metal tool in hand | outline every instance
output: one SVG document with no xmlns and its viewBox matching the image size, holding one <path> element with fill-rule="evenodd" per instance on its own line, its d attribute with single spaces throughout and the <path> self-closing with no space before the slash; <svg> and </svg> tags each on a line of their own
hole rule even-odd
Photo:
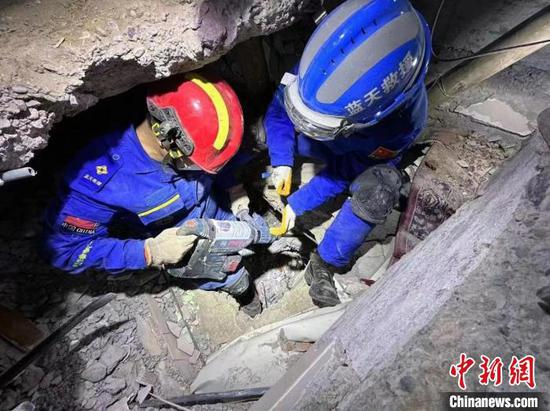
<svg viewBox="0 0 550 411">
<path fill-rule="evenodd" d="M 222 221 L 210 219 L 193 219 L 184 223 L 178 230 L 178 235 L 195 235 L 200 238 L 187 264 L 183 267 L 173 267 L 168 269 L 168 273 L 173 276 L 183 278 L 202 278 L 220 281 L 224 279 L 228 273 L 237 271 L 243 254 L 247 252 L 246 248 L 252 244 L 270 244 L 274 238 L 268 233 L 267 225 L 264 229 L 249 222 L 241 221 Z"/>
</svg>

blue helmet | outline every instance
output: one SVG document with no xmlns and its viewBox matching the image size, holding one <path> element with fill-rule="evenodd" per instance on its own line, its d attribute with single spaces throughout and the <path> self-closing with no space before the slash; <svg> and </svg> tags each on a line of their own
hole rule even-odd
<svg viewBox="0 0 550 411">
<path fill-rule="evenodd" d="M 429 27 L 423 18 L 407 0 L 348 0 L 331 12 L 319 25 L 309 40 L 300 61 L 298 74 L 285 88 L 285 106 L 287 113 L 298 130 L 315 139 L 326 140 L 349 134 L 355 130 L 372 126 L 397 109 L 424 85 L 424 80 L 429 61 L 431 48 Z"/>
</svg>

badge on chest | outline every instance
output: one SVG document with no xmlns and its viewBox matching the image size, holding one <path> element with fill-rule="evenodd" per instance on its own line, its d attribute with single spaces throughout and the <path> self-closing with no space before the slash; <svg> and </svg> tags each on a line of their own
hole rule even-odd
<svg viewBox="0 0 550 411">
<path fill-rule="evenodd" d="M 378 160 L 388 160 L 397 157 L 398 153 L 400 152 L 396 151 L 386 148 L 382 146 L 379 146 L 378 148 L 369 155 L 369 157 Z"/>
</svg>

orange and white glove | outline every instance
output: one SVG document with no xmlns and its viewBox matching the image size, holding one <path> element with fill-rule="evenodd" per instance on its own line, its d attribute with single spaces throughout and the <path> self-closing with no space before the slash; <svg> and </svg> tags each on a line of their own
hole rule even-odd
<svg viewBox="0 0 550 411">
<path fill-rule="evenodd" d="M 162 267 L 165 265 L 177 264 L 188 252 L 192 248 L 197 236 L 193 235 L 177 235 L 178 227 L 174 227 L 163 230 L 160 234 L 155 237 L 149 238 L 145 241 L 145 250 L 144 250 L 146 261 L 148 266 L 157 267 Z"/>
<path fill-rule="evenodd" d="M 269 232 L 274 236 L 282 236 L 288 231 L 292 230 L 294 228 L 296 219 L 297 217 L 291 206 L 287 204 L 284 209 L 282 215 L 281 225 L 278 227 L 272 227 Z"/>
<path fill-rule="evenodd" d="M 289 196 L 292 182 L 292 168 L 288 166 L 278 166 L 273 169 L 271 176 L 271 180 L 278 194 L 282 196 Z"/>
<path fill-rule="evenodd" d="M 230 207 L 233 215 L 237 216 L 244 214 L 249 214 L 249 205 L 250 201 L 248 196 L 242 184 L 229 188 L 228 192 L 230 199 Z"/>
</svg>

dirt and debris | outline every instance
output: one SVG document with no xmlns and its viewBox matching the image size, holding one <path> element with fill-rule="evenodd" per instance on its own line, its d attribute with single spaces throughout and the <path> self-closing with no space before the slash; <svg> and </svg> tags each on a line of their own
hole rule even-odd
<svg viewBox="0 0 550 411">
<path fill-rule="evenodd" d="M 21 230 L 11 218 L 3 222 L 29 259 L 22 265 L 28 269 L 23 273 L 12 266 L 0 288 L 0 294 L 6 307 L 18 309 L 46 334 L 52 332 L 63 319 L 75 313 L 95 296 L 108 292 L 117 292 L 117 298 L 71 331 L 65 339 L 3 391 L 7 404 L 12 407 L 29 398 L 38 408 L 56 407 L 86 409 L 131 409 L 140 390 L 140 381 L 149 384 L 160 397 L 169 398 L 188 393 L 193 381 L 210 357 L 241 336 L 304 312 L 314 310 L 302 273 L 308 255 L 292 252 L 274 257 L 266 250 L 259 251 L 247 261 L 253 274 L 263 274 L 254 282 L 266 309 L 262 314 L 252 320 L 239 310 L 236 301 L 227 294 L 186 289 L 172 283 L 170 278 L 156 271 L 140 272 L 116 281 L 103 273 L 93 272 L 77 277 L 63 275 L 43 265 L 26 238 L 26 230 Z M 469 167 L 456 166 L 465 175 L 480 180 L 480 170 L 497 169 L 505 155 L 498 141 L 489 143 L 467 135 L 448 144 L 460 147 L 460 160 L 467 162 Z M 367 273 L 360 263 L 352 268 L 353 274 L 339 277 L 338 287 L 343 299 L 354 298 L 369 290 L 370 284 L 358 281 Z M 369 240 L 373 245 L 380 243 L 387 248 L 395 234 L 400 213 L 396 212 L 385 227 L 380 227 Z M 13 364 L 23 353 L 1 341 L 0 349 L 10 354 L 1 360 L 2 369 Z M 281 346 L 297 360 L 308 347 L 308 343 L 290 342 Z M 371 269 L 379 280 L 387 266 L 381 264 Z M 22 259 L 22 255 L 10 248 L 14 258 Z M 31 237 L 37 239 L 40 231 L 37 227 Z M 472 185 L 464 185 L 464 190 L 472 190 Z M 39 285 L 29 290 L 29 283 Z M 431 167 L 439 168 L 436 160 Z M 29 204 L 28 208 L 34 210 L 36 206 Z"/>
<path fill-rule="evenodd" d="M 39 361 L 29 367 L 11 385 L 2 390 L 2 407 L 25 409 L 91 409 L 125 410 L 134 408 L 152 392 L 168 399 L 188 392 L 195 377 L 213 355 L 239 337 L 314 308 L 301 274 L 308 255 L 291 252 L 275 258 L 259 251 L 250 264 L 263 275 L 255 281 L 265 312 L 252 321 L 238 310 L 238 304 L 226 294 L 189 290 L 176 286 L 157 272 L 136 273 L 125 280 L 114 281 L 103 273 L 89 272 L 79 277 L 67 276 L 44 265 L 37 251 L 41 231 L 42 211 L 54 191 L 55 175 L 71 154 L 93 134 L 97 117 L 108 123 L 109 116 L 123 117 L 119 107 L 131 107 L 137 93 L 108 103 L 83 123 L 66 120 L 65 138 L 55 129 L 50 152 L 66 152 L 65 157 L 52 154 L 48 161 L 59 164 L 34 181 L 4 188 L 0 200 L 0 270 L 4 278 L 0 286 L 0 298 L 6 309 L 18 311 L 45 336 L 98 295 L 116 291 L 117 299 L 81 323 Z M 103 98 L 119 93 L 141 82 L 196 68 L 216 59 L 240 41 L 251 36 L 268 33 L 296 21 L 306 10 L 310 2 L 289 0 L 276 3 L 228 2 L 138 2 L 132 5 L 107 4 L 102 1 L 52 7 L 50 2 L 6 2 L 0 21 L 2 48 L 18 51 L 4 54 L 0 62 L 5 69 L 0 74 L 0 157 L 3 170 L 24 164 L 44 146 L 55 122 L 89 108 Z M 548 101 L 548 75 L 546 55 L 540 54 L 516 65 L 431 113 L 430 126 L 424 137 L 438 154 L 426 161 L 426 167 L 440 172 L 442 179 L 457 187 L 464 202 L 483 194 L 483 183 L 496 175 L 501 163 L 515 154 L 532 134 L 534 117 Z M 295 62 L 312 27 L 294 27 L 278 35 L 247 42 L 219 60 L 216 69 L 254 103 L 265 100 L 268 91 Z M 401 212 L 395 210 L 384 224 L 377 227 L 359 251 L 349 273 L 338 277 L 339 292 L 349 299 L 363 294 L 384 275 L 391 257 Z M 470 113 L 492 98 L 521 114 L 513 128 L 499 118 L 498 124 Z M 340 205 L 341 197 L 308 216 L 307 226 L 316 242 L 320 241 Z M 449 35 L 463 42 L 443 51 L 459 52 L 488 42 L 486 32 L 494 37 L 510 25 L 498 23 L 499 31 L 473 30 L 471 36 L 457 36 L 458 25 L 453 25 Z M 0 370 L 5 370 L 25 354 L 25 348 L 0 340 Z M 460 138 L 446 143 L 453 151 L 454 164 L 447 164 L 440 142 L 434 142 L 434 130 L 455 128 Z M 297 361 L 312 342 L 289 340 L 286 335 L 276 344 Z M 520 8 L 522 13 L 511 13 L 518 22 L 544 3 L 538 0 L 526 7 L 514 0 L 508 8 L 497 8 L 498 15 Z M 309 163 L 296 176 L 295 185 L 304 184 L 322 165 Z M 542 309 L 548 309 L 546 289 L 538 293 Z M 401 386 L 413 392 L 414 380 L 403 377 Z M 29 36 L 19 35 L 26 26 L 33 27 Z M 479 15 L 484 27 L 490 13 Z"/>
<path fill-rule="evenodd" d="M 255 36 L 268 34 L 294 23 L 306 13 L 312 13 L 318 3 L 307 0 L 287 0 L 275 2 L 250 1 L 151 1 L 115 2 L 97 0 L 92 2 L 6 1 L 1 5 L 0 28 L 0 68 L 0 170 L 11 169 L 27 164 L 35 152 L 46 147 L 52 125 L 66 116 L 72 116 L 93 106 L 101 99 L 121 93 L 139 84 L 201 67 L 219 58 L 238 43 Z"/>
<path fill-rule="evenodd" d="M 93 409 L 108 407 L 123 398 L 129 398 L 136 393 L 138 380 L 148 381 L 159 395 L 167 397 L 180 395 L 186 391 L 203 364 L 200 358 L 206 358 L 228 342 L 249 331 L 313 308 L 305 284 L 289 292 L 257 318 L 251 321 L 239 310 L 236 302 L 226 294 L 183 289 L 160 284 L 157 278 L 143 286 L 135 293 L 127 291 L 140 282 L 140 274 L 127 280 L 114 283 L 101 274 L 89 275 L 94 284 L 85 291 L 90 294 L 109 290 L 118 291 L 117 299 L 76 327 L 42 359 L 28 369 L 3 391 L 6 406 L 13 407 L 27 397 L 39 408 L 51 407 Z M 87 295 L 70 291 L 71 284 L 63 284 L 62 277 L 58 277 L 52 281 L 59 294 L 67 292 L 72 305 L 68 311 L 53 310 L 61 316 L 52 321 L 36 310 L 37 305 L 31 300 L 25 302 L 29 312 L 34 312 L 33 321 L 51 332 L 68 312 L 72 312 L 92 298 Z M 24 354 L 15 352 L 11 358 L 3 360 L 4 368 Z M 49 298 L 38 303 L 51 304 Z M 43 281 L 44 277 L 37 276 L 34 281 Z M 0 349 L 8 348 L 2 341 Z"/>
<path fill-rule="evenodd" d="M 397 234 L 394 254 L 394 261 L 400 258 L 407 253 L 452 215 L 465 203 L 472 200 L 481 194 L 485 185 L 507 156 L 505 151 L 497 141 L 490 142 L 481 136 L 475 135 L 464 136 L 448 131 L 441 131 L 434 134 L 430 139 L 426 139 L 432 146 L 414 174 L 406 211 L 401 217 L 400 224 Z"/>
</svg>

